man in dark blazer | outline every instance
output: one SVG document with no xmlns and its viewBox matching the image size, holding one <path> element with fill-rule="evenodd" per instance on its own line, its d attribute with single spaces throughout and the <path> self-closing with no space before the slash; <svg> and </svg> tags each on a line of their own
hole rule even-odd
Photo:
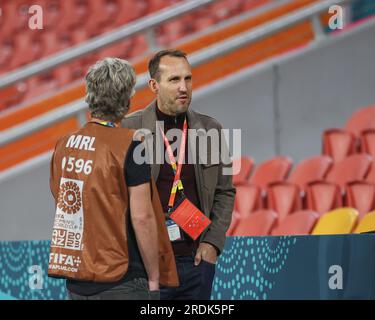
<svg viewBox="0 0 375 320">
<path fill-rule="evenodd" d="M 149 71 L 150 75 L 149 86 L 156 98 L 149 106 L 144 109 L 128 115 L 123 121 L 123 127 L 135 129 L 147 129 L 149 134 L 145 136 L 146 143 L 151 136 L 152 154 L 151 172 L 156 182 L 163 208 L 166 215 L 166 221 L 175 255 L 180 284 L 180 288 L 161 288 L 161 299 L 209 299 L 211 294 L 212 286 L 217 258 L 224 248 L 226 233 L 230 223 L 234 204 L 235 190 L 232 183 L 231 166 L 228 149 L 221 136 L 221 125 L 213 118 L 199 113 L 189 109 L 192 96 L 192 76 L 191 67 L 184 52 L 177 50 L 164 50 L 155 54 L 149 63 Z M 189 131 L 185 148 L 185 156 L 181 171 L 181 181 L 183 185 L 183 192 L 177 191 L 175 204 L 172 213 L 185 197 L 206 216 L 211 220 L 210 224 L 195 241 L 177 225 L 170 225 L 168 212 L 170 208 L 170 195 L 176 171 L 167 160 L 168 154 L 164 148 L 162 131 L 172 146 L 178 146 L 173 154 L 176 162 L 181 148 L 179 143 L 181 139 L 186 120 Z M 199 144 L 199 139 L 207 139 L 209 148 L 204 150 Z M 180 135 L 175 137 L 177 141 L 168 138 L 168 134 L 177 129 Z M 208 139 L 209 131 L 218 133 L 219 141 L 212 139 Z M 161 163 L 157 161 L 161 153 L 163 159 Z M 159 156 L 154 155 L 159 151 Z M 159 136 L 159 145 L 157 140 Z"/>
</svg>

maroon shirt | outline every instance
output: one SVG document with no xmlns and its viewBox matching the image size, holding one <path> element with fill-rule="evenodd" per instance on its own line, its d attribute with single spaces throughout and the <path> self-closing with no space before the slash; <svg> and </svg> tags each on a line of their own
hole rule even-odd
<svg viewBox="0 0 375 320">
<path fill-rule="evenodd" d="M 185 149 L 185 164 L 183 164 L 181 172 L 181 179 L 183 186 L 185 195 L 196 207 L 200 208 L 200 205 L 197 190 L 195 174 L 194 164 L 187 164 L 188 160 L 189 145 L 187 137 L 187 141 Z M 164 164 L 160 165 L 160 171 L 156 183 L 164 213 L 168 211 L 168 204 L 171 190 L 174 178 L 174 173 L 170 164 L 164 159 Z M 186 112 L 177 116 L 170 116 L 165 114 L 156 107 L 156 113 L 158 121 L 164 121 L 164 131 L 165 135 L 170 129 L 180 129 L 182 135 L 183 125 L 186 116 Z M 175 204 L 180 202 L 182 198 L 178 190 L 175 200 Z M 178 154 L 177 153 L 178 149 L 175 149 L 174 155 L 177 161 Z M 173 141 L 169 141 L 171 145 L 177 140 L 176 136 Z M 165 144 L 163 153 L 165 155 Z"/>
</svg>

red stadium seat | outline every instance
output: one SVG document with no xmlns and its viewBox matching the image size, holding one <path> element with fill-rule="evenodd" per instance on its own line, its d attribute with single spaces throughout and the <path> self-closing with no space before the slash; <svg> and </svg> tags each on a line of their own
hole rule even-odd
<svg viewBox="0 0 375 320">
<path fill-rule="evenodd" d="M 368 106 L 357 111 L 349 118 L 346 124 L 346 130 L 350 131 L 351 132 L 357 136 L 360 136 L 360 134 L 363 130 L 373 128 L 375 129 L 375 106 Z"/>
<path fill-rule="evenodd" d="M 285 217 L 283 221 L 272 230 L 271 234 L 275 236 L 292 235 L 306 235 L 310 234 L 316 223 L 319 217 L 318 213 L 312 210 L 301 210 L 293 213 Z"/>
<path fill-rule="evenodd" d="M 149 45 L 145 36 L 143 35 L 137 35 L 133 37 L 133 45 L 129 53 L 130 56 L 136 58 L 140 58 L 148 53 Z"/>
<path fill-rule="evenodd" d="M 63 19 L 64 15 L 61 5 L 63 1 L 55 0 L 41 0 L 43 1 L 38 0 L 36 3 L 42 7 L 44 12 L 43 17 L 43 30 L 49 30 L 58 29 L 58 25 L 59 21 Z"/>
<path fill-rule="evenodd" d="M 262 163 L 256 167 L 254 172 L 250 179 L 250 183 L 258 186 L 263 189 L 266 189 L 267 185 L 271 183 L 285 180 L 291 168 L 293 163 L 291 157 L 286 157 L 280 156 L 266 161 Z"/>
<path fill-rule="evenodd" d="M 245 184 L 247 183 L 254 164 L 254 159 L 250 157 L 246 157 L 244 156 L 240 158 L 233 160 L 233 173 L 239 172 L 237 174 L 233 174 L 233 183 L 234 185 Z"/>
<path fill-rule="evenodd" d="M 327 156 L 315 156 L 317 157 L 312 157 L 304 160 L 299 163 L 295 166 L 288 179 L 288 181 L 297 185 L 298 185 L 301 190 L 304 190 L 307 184 L 311 182 L 319 180 L 323 180 L 331 167 L 333 162 L 331 157 Z"/>
<path fill-rule="evenodd" d="M 116 17 L 110 25 L 110 26 L 115 27 L 120 27 L 130 22 L 140 18 L 148 14 L 149 7 L 147 1 L 143 0 L 135 1 L 130 1 L 116 0 L 115 6 L 117 6 L 117 11 L 118 13 Z"/>
<path fill-rule="evenodd" d="M 329 129 L 324 131 L 323 136 L 323 154 L 329 156 L 336 162 L 340 161 L 347 157 L 347 156 L 352 154 L 356 152 L 356 139 L 354 135 L 348 131 L 341 129 Z"/>
<path fill-rule="evenodd" d="M 313 210 L 317 212 L 321 215 L 331 210 L 342 206 L 343 201 L 342 198 L 340 187 L 333 183 L 325 181 L 318 181 L 309 183 L 306 190 L 306 201 L 307 209 Z"/>
<path fill-rule="evenodd" d="M 239 13 L 240 12 L 241 4 L 241 0 L 220 0 L 210 6 L 210 10 L 212 15 L 215 19 L 217 21 L 221 21 L 229 18 Z"/>
<path fill-rule="evenodd" d="M 244 11 L 249 11 L 255 9 L 255 8 L 268 3 L 271 1 L 269 0 L 246 0 L 242 1 L 241 9 Z"/>
<path fill-rule="evenodd" d="M 371 168 L 367 175 L 365 180 L 370 182 L 375 183 L 375 167 L 374 163 L 371 167 Z"/>
<path fill-rule="evenodd" d="M 33 34 L 31 30 L 27 29 L 28 31 L 20 32 L 14 36 L 14 47 L 12 56 L 9 64 L 11 69 L 14 69 L 26 64 L 31 63 L 34 59 L 33 51 L 29 49 L 33 48 L 33 38 L 34 32 Z"/>
<path fill-rule="evenodd" d="M 130 38 L 126 39 L 125 39 L 118 43 L 114 45 L 112 45 L 106 48 L 104 48 L 99 51 L 99 55 L 101 58 L 108 57 L 118 57 L 126 59 L 128 58 L 132 49 L 134 40 Z"/>
<path fill-rule="evenodd" d="M 366 154 L 354 154 L 337 163 L 334 164 L 332 168 L 328 173 L 326 179 L 328 181 L 337 184 L 344 189 L 347 183 L 354 181 L 359 181 L 364 180 L 371 166 L 372 162 L 372 157 Z"/>
<path fill-rule="evenodd" d="M 236 193 L 234 209 L 242 216 L 247 216 L 252 212 L 263 207 L 262 203 L 261 190 L 255 185 L 248 184 L 246 185 L 241 185 L 236 187 Z"/>
<path fill-rule="evenodd" d="M 7 72 L 10 68 L 9 63 L 13 55 L 13 47 L 14 45 L 10 37 L 6 38 L 8 39 L 2 38 L 0 54 L 0 74 Z"/>
<path fill-rule="evenodd" d="M 62 18 L 57 23 L 57 27 L 59 31 L 65 33 L 70 34 L 71 31 L 79 29 L 83 27 L 87 20 L 89 13 L 89 5 L 87 0 L 80 1 L 74 0 L 65 0 L 60 2 L 60 7 Z"/>
<path fill-rule="evenodd" d="M 275 224 L 277 219 L 277 213 L 272 210 L 266 210 L 262 209 L 257 211 L 246 217 L 239 219 L 231 234 L 233 236 L 262 236 L 269 235 L 272 228 Z"/>
<path fill-rule="evenodd" d="M 375 158 L 375 129 L 367 129 L 361 132 L 361 151 L 370 155 L 374 158 Z"/>
<path fill-rule="evenodd" d="M 346 206 L 355 208 L 358 210 L 360 220 L 366 214 L 371 211 L 375 210 L 375 184 L 370 182 L 362 181 L 358 181 L 356 182 L 352 182 L 347 185 L 346 192 Z"/>
<path fill-rule="evenodd" d="M 278 214 L 278 221 L 279 223 L 285 219 L 287 215 L 295 211 L 302 209 L 302 200 L 300 194 L 300 190 L 298 186 L 294 184 L 287 182 L 283 181 L 270 184 L 267 189 L 267 208 L 276 211 Z"/>
</svg>

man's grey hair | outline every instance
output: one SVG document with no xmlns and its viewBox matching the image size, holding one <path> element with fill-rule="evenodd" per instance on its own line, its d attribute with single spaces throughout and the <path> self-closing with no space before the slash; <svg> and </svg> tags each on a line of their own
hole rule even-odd
<svg viewBox="0 0 375 320">
<path fill-rule="evenodd" d="M 89 68 L 85 78 L 86 82 L 86 96 L 85 100 L 88 105 L 92 116 L 104 120 L 113 121 L 117 121 L 122 119 L 129 109 L 130 99 L 135 93 L 134 88 L 136 81 L 136 75 L 133 67 L 128 61 L 117 58 L 106 58 L 99 61 Z"/>
</svg>

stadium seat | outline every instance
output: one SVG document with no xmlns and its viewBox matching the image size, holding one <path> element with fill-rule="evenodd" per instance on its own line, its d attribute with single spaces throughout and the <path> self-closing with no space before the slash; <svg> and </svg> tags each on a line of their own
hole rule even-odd
<svg viewBox="0 0 375 320">
<path fill-rule="evenodd" d="M 366 214 L 359 223 L 354 232 L 355 233 L 361 233 L 375 231 L 375 211 L 373 211 Z"/>
<path fill-rule="evenodd" d="M 83 28 L 89 14 L 89 6 L 87 1 L 65 0 L 60 2 L 60 8 L 62 12 L 62 18 L 59 22 L 58 26 L 58 30 L 61 32 L 69 33 L 75 29 Z M 71 13 L 74 12 L 74 14 Z"/>
<path fill-rule="evenodd" d="M 236 193 L 234 209 L 242 216 L 247 216 L 252 212 L 263 207 L 261 195 L 261 190 L 257 186 L 249 184 L 244 185 L 236 186 Z"/>
<path fill-rule="evenodd" d="M 321 215 L 331 210 L 342 206 L 342 197 L 340 189 L 336 184 L 325 181 L 316 181 L 308 184 L 306 191 L 306 205 L 307 209 L 313 210 L 317 212 Z"/>
<path fill-rule="evenodd" d="M 375 129 L 366 129 L 361 132 L 361 151 L 370 155 L 374 158 L 375 158 Z"/>
<path fill-rule="evenodd" d="M 298 186 L 289 182 L 281 181 L 283 182 L 277 182 L 270 184 L 267 188 L 267 208 L 276 211 L 278 214 L 278 223 L 282 222 L 289 214 L 295 211 L 302 209 L 302 200 L 300 194 L 300 190 Z"/>
<path fill-rule="evenodd" d="M 330 156 L 336 163 L 344 159 L 348 156 L 356 152 L 356 139 L 354 135 L 350 132 L 342 129 L 326 129 L 323 134 L 323 154 Z"/>
<path fill-rule="evenodd" d="M 353 208 L 339 208 L 326 213 L 321 217 L 317 223 L 312 232 L 313 235 L 342 234 L 347 234 L 352 232 L 357 222 L 358 218 L 358 211 Z"/>
<path fill-rule="evenodd" d="M 233 160 L 233 173 L 238 172 L 237 174 L 233 174 L 233 183 L 234 185 L 245 184 L 247 183 L 253 167 L 254 163 L 254 159 L 250 157 L 246 157 L 244 156 L 240 158 Z"/>
<path fill-rule="evenodd" d="M 11 69 L 14 69 L 26 64 L 31 63 L 35 57 L 32 50 L 30 50 L 33 46 L 33 34 L 31 30 L 27 29 L 29 31 L 19 32 L 13 36 L 14 45 L 11 58 L 9 64 Z M 26 51 L 29 54 L 25 54 Z"/>
<path fill-rule="evenodd" d="M 139 58 L 147 54 L 149 47 L 149 45 L 145 36 L 143 35 L 137 35 L 133 37 L 133 45 L 129 53 L 130 56 L 135 58 Z"/>
<path fill-rule="evenodd" d="M 375 184 L 370 182 L 362 181 L 358 181 L 356 182 L 352 182 L 347 185 L 346 192 L 346 200 L 345 205 L 348 207 L 352 207 L 357 209 L 359 213 L 359 217 L 360 219 L 367 213 L 375 209 Z"/>
<path fill-rule="evenodd" d="M 365 180 L 370 182 L 375 183 L 375 165 L 372 165 L 367 175 Z"/>
<path fill-rule="evenodd" d="M 113 12 L 109 11 L 110 7 L 106 5 L 108 1 L 104 0 L 97 0 L 95 1 L 89 1 L 88 14 L 85 24 L 85 29 L 92 31 L 92 33 L 96 34 L 100 34 L 103 27 L 113 19 Z"/>
<path fill-rule="evenodd" d="M 140 18 L 148 14 L 148 1 L 146 0 L 129 1 L 125 1 L 117 0 L 120 5 L 120 20 L 116 21 L 116 23 L 121 23 L 119 26 L 130 22 Z M 123 4 L 120 3 L 122 2 Z"/>
<path fill-rule="evenodd" d="M 258 186 L 263 189 L 266 189 L 267 185 L 271 183 L 285 180 L 292 166 L 293 162 L 290 157 L 279 156 L 272 159 L 266 161 L 262 163 L 256 167 L 254 172 L 250 179 L 250 183 Z"/>
<path fill-rule="evenodd" d="M 172 43 L 180 39 L 185 36 L 188 32 L 188 27 L 190 23 L 187 23 L 186 18 L 187 17 L 180 17 L 182 18 L 172 20 L 162 24 L 162 25 L 159 29 L 160 35 L 158 39 L 159 44 L 163 45 L 167 45 Z"/>
<path fill-rule="evenodd" d="M 61 6 L 60 6 L 62 1 L 56 0 L 41 0 L 43 1 L 38 0 L 38 4 L 42 7 L 44 12 L 43 17 L 43 29 L 46 30 L 51 30 L 58 29 L 58 25 L 59 21 L 63 19 L 63 12 Z"/>
<path fill-rule="evenodd" d="M 327 173 L 331 167 L 333 162 L 331 157 L 322 155 L 324 156 L 319 156 L 308 158 L 302 161 L 295 166 L 288 179 L 288 181 L 297 185 L 298 185 L 301 190 L 305 189 L 307 184 L 311 182 L 324 179 Z"/>
<path fill-rule="evenodd" d="M 241 9 L 244 11 L 249 11 L 254 9 L 259 6 L 264 5 L 270 2 L 270 0 L 243 0 L 245 1 L 241 1 Z"/>
<path fill-rule="evenodd" d="M 4 73 L 10 70 L 9 62 L 11 59 L 13 55 L 14 46 L 14 42 L 9 37 L 7 38 L 2 38 L 1 44 L 0 57 L 0 74 Z"/>
<path fill-rule="evenodd" d="M 316 212 L 311 210 L 300 210 L 293 213 L 285 217 L 285 219 L 281 222 L 272 230 L 271 234 L 275 236 L 290 235 L 309 235 L 320 215 Z"/>
<path fill-rule="evenodd" d="M 220 0 L 215 3 L 214 3 L 210 6 L 210 10 L 212 15 L 215 19 L 217 21 L 221 21 L 229 18 L 240 12 L 241 4 L 241 0 Z"/>
<path fill-rule="evenodd" d="M 262 209 L 257 211 L 246 217 L 239 219 L 237 223 L 232 232 L 232 236 L 262 236 L 269 235 L 270 231 L 276 222 L 277 218 L 277 213 L 272 210 L 266 210 Z"/>
<path fill-rule="evenodd" d="M 354 181 L 360 181 L 364 179 L 369 171 L 372 163 L 372 157 L 366 154 L 354 154 L 337 163 L 334 163 L 332 168 L 327 175 L 326 180 L 337 184 L 344 190 L 347 183 Z"/>
<path fill-rule="evenodd" d="M 360 136 L 360 134 L 363 130 L 373 128 L 375 129 L 375 106 L 369 106 L 359 110 L 352 114 L 352 115 L 348 120 L 345 127 L 346 129 L 356 135 L 356 136 Z"/>
</svg>

